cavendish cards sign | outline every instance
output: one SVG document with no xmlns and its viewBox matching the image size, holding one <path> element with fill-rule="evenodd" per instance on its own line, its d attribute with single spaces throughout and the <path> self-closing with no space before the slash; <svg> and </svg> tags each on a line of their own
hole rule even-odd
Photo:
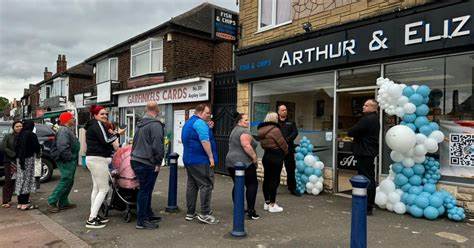
<svg viewBox="0 0 474 248">
<path fill-rule="evenodd" d="M 474 10 L 474 1 L 469 1 L 458 4 L 383 21 L 376 22 L 323 35 L 255 52 L 242 51 L 237 53 L 237 80 L 242 80 L 272 76 L 302 71 L 311 70 L 351 63 L 414 55 L 419 53 L 439 51 L 450 48 L 455 48 L 474 44 L 472 25 Z"/>
</svg>

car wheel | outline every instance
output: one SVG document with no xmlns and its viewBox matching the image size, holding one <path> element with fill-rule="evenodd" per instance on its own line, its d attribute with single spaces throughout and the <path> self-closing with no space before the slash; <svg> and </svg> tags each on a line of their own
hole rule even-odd
<svg viewBox="0 0 474 248">
<path fill-rule="evenodd" d="M 54 166 L 52 161 L 46 158 L 42 158 L 42 171 L 40 179 L 40 182 L 43 183 L 50 181 L 53 173 Z"/>
</svg>

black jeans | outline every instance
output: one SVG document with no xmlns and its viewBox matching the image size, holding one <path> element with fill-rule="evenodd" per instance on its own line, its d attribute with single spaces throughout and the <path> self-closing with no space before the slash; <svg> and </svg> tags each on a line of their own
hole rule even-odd
<svg viewBox="0 0 474 248">
<path fill-rule="evenodd" d="M 15 187 L 15 180 L 11 178 L 13 173 L 12 168 L 12 166 L 10 162 L 5 162 L 3 163 L 4 167 L 4 174 L 5 176 L 4 183 L 2 191 L 3 191 L 2 198 L 2 204 L 7 204 L 11 202 L 13 194 Z"/>
<path fill-rule="evenodd" d="M 296 192 L 296 185 L 295 170 L 296 166 L 295 165 L 295 161 L 294 152 L 290 149 L 289 153 L 285 156 L 284 164 L 287 175 L 287 186 L 289 191 L 293 193 L 294 192 Z"/>
<path fill-rule="evenodd" d="M 246 194 L 247 206 L 247 210 L 255 210 L 255 205 L 258 188 L 257 172 L 256 171 L 257 168 L 255 164 L 251 164 L 250 166 L 246 168 L 245 173 L 245 182 Z M 233 181 L 235 182 L 235 168 L 229 166 L 228 170 Z M 234 201 L 234 192 L 235 184 L 232 191 L 232 198 Z"/>
<path fill-rule="evenodd" d="M 264 198 L 266 203 L 276 203 L 276 198 L 277 190 L 279 186 L 280 182 L 280 177 L 284 159 L 285 155 L 282 150 L 265 150 L 265 152 L 262 161 L 264 169 L 264 173 L 263 190 Z"/>
<path fill-rule="evenodd" d="M 357 161 L 356 167 L 357 165 L 358 174 L 361 175 L 365 176 L 370 181 L 369 185 L 367 189 L 367 194 L 368 198 L 367 207 L 368 210 L 372 210 L 372 209 L 374 205 L 376 189 L 375 174 L 375 166 L 374 161 L 375 157 L 367 156 L 357 156 L 356 154 L 355 158 Z"/>
<path fill-rule="evenodd" d="M 147 220 L 154 215 L 151 206 L 152 193 L 153 191 L 158 173 L 154 171 L 155 167 L 131 160 L 131 164 L 133 169 L 138 179 L 139 183 L 139 189 L 137 197 L 137 225 L 143 225 L 145 220 Z"/>
</svg>

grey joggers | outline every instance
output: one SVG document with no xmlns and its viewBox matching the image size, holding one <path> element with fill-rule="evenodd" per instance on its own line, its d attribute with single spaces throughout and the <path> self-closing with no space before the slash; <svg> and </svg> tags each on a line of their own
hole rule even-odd
<svg viewBox="0 0 474 248">
<path fill-rule="evenodd" d="M 187 166 L 186 169 L 188 178 L 187 179 L 187 188 L 186 192 L 187 208 L 187 214 L 194 215 L 196 211 L 196 204 L 198 193 L 200 194 L 201 212 L 202 215 L 209 215 L 211 211 L 211 201 L 212 193 L 214 182 L 214 171 L 207 165 L 195 165 L 193 166 Z"/>
</svg>

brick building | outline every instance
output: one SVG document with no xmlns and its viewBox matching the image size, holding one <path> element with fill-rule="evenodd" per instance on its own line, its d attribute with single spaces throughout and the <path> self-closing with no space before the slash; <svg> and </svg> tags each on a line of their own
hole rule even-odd
<svg viewBox="0 0 474 248">
<path fill-rule="evenodd" d="M 208 3 L 204 3 L 149 30 L 88 58 L 85 62 L 95 67 L 94 80 L 96 84 L 96 93 L 84 98 L 86 102 L 95 103 L 108 107 L 110 120 L 128 128 L 124 142 L 132 139 L 136 124 L 144 114 L 144 107 L 147 101 L 156 100 L 160 106 L 161 118 L 167 129 L 168 138 L 172 140 L 173 149 L 181 154 L 182 147 L 179 143 L 181 127 L 187 117 L 193 112 L 193 108 L 199 103 L 212 103 L 212 73 L 232 70 L 233 52 L 233 43 L 225 40 L 220 40 L 212 37 L 213 23 L 213 15 L 216 9 L 236 14 L 232 12 Z"/>
<path fill-rule="evenodd" d="M 474 10 L 474 1 L 382 0 L 358 0 L 308 1 L 298 0 L 276 1 L 250 0 L 239 1 L 241 33 L 236 58 L 236 70 L 238 83 L 238 111 L 250 114 L 252 123 L 256 124 L 262 121 L 267 111 L 275 111 L 277 105 L 283 102 L 288 108 L 290 119 L 296 121 L 300 134 L 297 141 L 304 136 L 308 137 L 316 147 L 315 152 L 324 163 L 324 186 L 326 191 L 340 193 L 350 192 L 349 178 L 356 173 L 354 157 L 351 150 L 351 141 L 346 132 L 361 117 L 361 107 L 366 99 L 375 97 L 377 91 L 376 78 L 387 77 L 399 83 L 427 85 L 432 89 L 428 105 L 430 109 L 429 117 L 440 125 L 440 129 L 448 137 L 450 133 L 461 132 L 474 133 L 473 128 L 463 123 L 471 123 L 474 118 L 474 63 L 472 14 Z M 440 158 L 442 177 L 439 186 L 447 189 L 456 195 L 461 205 L 474 211 L 474 168 L 472 162 L 459 166 L 454 165 L 449 153 L 452 143 L 447 141 L 440 144 L 438 153 L 431 155 Z M 384 143 L 385 132 L 400 121 L 395 117 L 381 116 L 380 121 L 381 129 L 379 153 L 376 163 L 377 179 L 380 180 L 387 176 L 391 162 L 389 149 Z M 264 151 L 258 151 L 260 157 Z"/>
</svg>

